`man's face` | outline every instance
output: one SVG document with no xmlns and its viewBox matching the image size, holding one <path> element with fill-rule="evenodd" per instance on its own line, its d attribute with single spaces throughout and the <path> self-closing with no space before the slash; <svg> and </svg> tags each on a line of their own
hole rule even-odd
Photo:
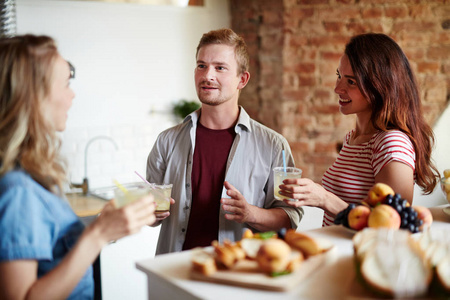
<svg viewBox="0 0 450 300">
<path fill-rule="evenodd" d="M 195 71 L 195 81 L 198 98 L 203 104 L 216 106 L 226 102 L 237 102 L 239 95 L 239 91 L 245 86 L 248 81 L 249 75 L 247 71 L 243 74 L 238 74 L 238 65 L 235 56 L 234 47 L 226 45 L 216 44 L 203 46 L 199 49 L 197 57 L 197 65 Z"/>
</svg>

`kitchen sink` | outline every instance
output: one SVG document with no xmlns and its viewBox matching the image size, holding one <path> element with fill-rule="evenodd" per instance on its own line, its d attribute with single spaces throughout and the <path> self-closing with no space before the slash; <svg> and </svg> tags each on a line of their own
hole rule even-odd
<svg viewBox="0 0 450 300">
<path fill-rule="evenodd" d="M 117 187 L 104 187 L 106 188 L 101 188 L 89 191 L 88 194 L 92 196 L 96 197 L 100 199 L 106 200 L 110 200 L 114 198 L 114 189 Z"/>
<path fill-rule="evenodd" d="M 88 195 L 96 197 L 100 199 L 106 200 L 110 200 L 114 198 L 114 190 L 118 188 L 115 186 L 111 186 L 109 187 L 99 188 L 88 191 Z M 133 182 L 129 183 L 121 184 L 124 185 L 122 186 L 128 189 L 132 188 L 136 186 L 136 184 L 143 184 L 140 182 Z"/>
</svg>

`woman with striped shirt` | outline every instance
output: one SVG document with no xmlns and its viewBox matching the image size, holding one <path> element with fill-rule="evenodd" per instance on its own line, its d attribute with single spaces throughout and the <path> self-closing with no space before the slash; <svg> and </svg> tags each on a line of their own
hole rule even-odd
<svg viewBox="0 0 450 300">
<path fill-rule="evenodd" d="M 411 204 L 413 199 L 414 183 L 418 184 L 426 194 L 431 193 L 437 183 L 438 171 L 431 161 L 431 153 L 434 143 L 433 131 L 424 119 L 417 84 L 408 60 L 396 42 L 384 34 L 369 33 L 353 37 L 347 45 L 338 67 L 335 91 L 339 96 L 340 112 L 345 115 L 356 114 L 356 127 L 346 135 L 342 148 L 336 161 L 324 174 L 321 186 L 308 179 L 287 179 L 280 187 L 284 195 L 297 199 L 297 202 L 284 200 L 292 206 L 312 206 L 321 208 L 325 211 L 323 225 L 327 226 L 333 224 L 335 215 L 352 203 L 357 204 L 366 198 L 369 190 L 375 183 L 382 182 L 389 185 Z"/>
</svg>

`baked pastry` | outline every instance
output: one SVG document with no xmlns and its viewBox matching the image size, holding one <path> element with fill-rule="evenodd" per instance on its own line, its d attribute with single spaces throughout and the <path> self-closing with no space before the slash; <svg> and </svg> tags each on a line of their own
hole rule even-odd
<svg viewBox="0 0 450 300">
<path fill-rule="evenodd" d="M 291 249 L 287 243 L 280 239 L 269 239 L 264 241 L 260 247 L 256 257 L 256 260 L 260 269 L 264 272 L 268 273 L 277 272 L 281 272 L 286 270 L 291 258 Z"/>
<path fill-rule="evenodd" d="M 230 242 L 231 241 L 225 240 L 224 243 L 224 247 L 232 251 L 237 261 L 244 259 L 245 259 L 246 255 L 245 251 L 241 248 L 239 244 Z"/>
<path fill-rule="evenodd" d="M 446 253 L 448 254 L 437 264 L 436 269 L 436 275 L 439 282 L 446 292 L 448 297 L 449 295 L 450 297 L 450 253 Z"/>
<path fill-rule="evenodd" d="M 290 229 L 286 232 L 284 240 L 293 248 L 297 250 L 302 252 L 306 258 L 310 256 L 318 254 L 324 252 L 325 249 L 320 245 L 319 241 L 299 232 L 298 232 L 293 229 Z"/>
<path fill-rule="evenodd" d="M 225 245 L 221 245 L 217 242 L 219 241 L 214 241 L 213 240 L 212 245 L 214 247 L 215 257 L 216 262 L 220 268 L 220 266 L 222 266 L 229 269 L 230 268 L 234 266 L 238 260 L 238 258 L 235 253 L 235 251 L 230 247 L 226 247 Z"/>
<path fill-rule="evenodd" d="M 393 297 L 414 297 L 426 295 L 430 283 L 432 278 L 432 268 L 425 258 L 425 254 L 420 248 L 418 243 L 413 239 L 408 231 L 404 230 L 374 229 L 368 227 L 355 235 L 353 239 L 356 259 L 355 258 L 356 266 L 359 270 L 362 278 L 372 289 L 379 293 Z"/>
<path fill-rule="evenodd" d="M 210 254 L 206 252 L 201 249 L 194 249 L 191 258 L 192 266 L 193 270 L 194 270 L 204 275 L 205 275 L 209 276 L 213 274 L 217 271 L 217 267 L 214 259 Z"/>
</svg>

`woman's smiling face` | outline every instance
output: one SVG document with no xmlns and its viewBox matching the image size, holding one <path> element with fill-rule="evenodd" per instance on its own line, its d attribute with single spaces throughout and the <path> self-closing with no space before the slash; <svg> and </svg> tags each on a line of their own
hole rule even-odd
<svg viewBox="0 0 450 300">
<path fill-rule="evenodd" d="M 358 86 L 356 78 L 354 75 L 350 62 L 347 56 L 345 54 L 340 58 L 340 62 L 337 71 L 337 77 L 336 84 L 334 89 L 335 93 L 339 95 L 340 112 L 345 115 L 354 114 L 362 114 L 371 113 L 371 108 L 369 103 L 367 99 L 361 92 Z"/>
</svg>

